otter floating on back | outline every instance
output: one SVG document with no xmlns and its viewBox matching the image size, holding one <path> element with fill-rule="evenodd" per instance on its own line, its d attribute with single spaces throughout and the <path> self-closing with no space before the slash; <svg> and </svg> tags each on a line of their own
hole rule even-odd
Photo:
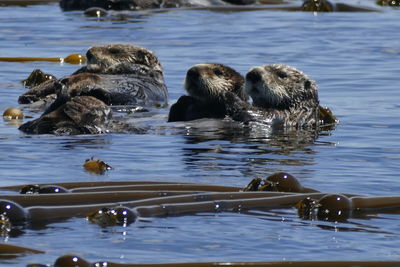
<svg viewBox="0 0 400 267">
<path fill-rule="evenodd" d="M 18 128 L 26 133 L 37 134 L 55 134 L 62 135 L 69 134 L 67 135 L 78 134 L 95 134 L 107 132 L 107 127 L 111 118 L 111 109 L 101 101 L 91 96 L 77 96 L 64 103 L 54 110 L 48 113 L 43 114 L 40 118 L 25 123 Z"/>
<path fill-rule="evenodd" d="M 80 134 L 128 131 L 132 128 L 135 133 L 137 128 L 119 124 L 109 119 L 112 110 L 106 105 L 127 105 L 131 104 L 146 105 L 153 105 L 157 103 L 167 103 L 167 89 L 164 83 L 162 67 L 155 55 L 146 49 L 130 45 L 115 44 L 106 46 L 90 48 L 87 53 L 88 64 L 78 70 L 73 74 L 64 78 L 48 80 L 33 87 L 19 98 L 19 103 L 29 103 L 51 99 L 50 95 L 58 95 L 41 117 L 33 121 L 23 124 L 20 128 L 23 132 L 41 134 L 47 133 L 64 134 Z M 73 117 L 69 111 L 73 110 Z"/>
<path fill-rule="evenodd" d="M 168 93 L 164 81 L 162 67 L 156 56 L 150 51 L 144 48 L 125 44 L 114 44 L 112 45 L 92 47 L 86 53 L 87 61 L 87 65 L 81 68 L 71 75 L 64 78 L 48 80 L 32 88 L 18 98 L 19 103 L 26 104 L 44 99 L 50 95 L 58 93 L 61 87 L 65 87 L 73 95 L 92 95 L 100 99 L 110 105 L 125 105 L 129 104 L 150 105 L 157 103 L 167 103 Z M 84 73 L 88 75 L 81 75 Z"/>
</svg>

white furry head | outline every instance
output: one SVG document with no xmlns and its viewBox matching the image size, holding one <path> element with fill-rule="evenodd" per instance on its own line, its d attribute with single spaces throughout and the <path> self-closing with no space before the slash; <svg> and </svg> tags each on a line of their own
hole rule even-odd
<svg viewBox="0 0 400 267">
<path fill-rule="evenodd" d="M 243 99 L 247 98 L 243 88 L 244 80 L 242 76 L 230 67 L 220 64 L 199 64 L 191 67 L 187 72 L 185 83 L 185 88 L 189 95 L 204 102 L 209 102 L 218 101 L 221 96 L 221 92 L 228 91 L 237 95 Z"/>
<path fill-rule="evenodd" d="M 303 73 L 291 66 L 280 64 L 274 64 L 268 65 L 254 67 L 246 74 L 245 85 L 246 91 L 253 101 L 253 105 L 265 108 L 282 109 L 290 109 L 305 106 L 315 108 L 319 103 L 316 83 Z"/>
</svg>

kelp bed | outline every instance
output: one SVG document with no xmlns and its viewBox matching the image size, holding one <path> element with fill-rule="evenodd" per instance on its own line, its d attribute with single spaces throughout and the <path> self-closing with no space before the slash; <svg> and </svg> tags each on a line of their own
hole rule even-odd
<svg viewBox="0 0 400 267">
<path fill-rule="evenodd" d="M 236 187 L 190 183 L 159 182 L 143 181 L 85 182 L 49 184 L 23 185 L 1 187 L 2 193 L 0 204 L 0 224 L 2 236 L 8 236 L 22 228 L 38 225 L 42 226 L 52 222 L 64 220 L 71 217 L 79 217 L 102 227 L 115 226 L 126 227 L 138 220 L 144 220 L 148 217 L 167 216 L 179 216 L 201 212 L 243 212 L 254 209 L 275 209 L 292 207 L 297 209 L 298 216 L 306 220 L 316 220 L 345 222 L 355 214 L 373 212 L 388 213 L 397 213 L 400 206 L 400 196 L 366 196 L 347 194 L 333 194 L 323 193 L 311 188 L 303 187 L 296 178 L 287 173 L 282 172 L 271 175 L 265 179 L 255 178 L 244 188 Z M 321 261 L 247 262 L 212 262 L 190 263 L 146 264 L 135 263 L 125 264 L 98 261 L 91 263 L 77 255 L 62 255 L 56 261 L 53 266 L 217 266 L 221 265 L 242 266 L 399 266 L 400 262 L 378 261 Z M 0 244 L 0 258 L 11 258 L 30 253 L 46 253 L 45 251 L 8 244 Z M 33 264 L 29 266 L 49 266 L 40 264 Z"/>
</svg>

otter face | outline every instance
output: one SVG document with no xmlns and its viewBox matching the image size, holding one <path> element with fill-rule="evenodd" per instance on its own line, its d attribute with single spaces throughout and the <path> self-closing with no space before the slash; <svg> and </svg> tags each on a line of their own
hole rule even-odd
<svg viewBox="0 0 400 267">
<path fill-rule="evenodd" d="M 252 98 L 254 106 L 277 109 L 288 109 L 307 106 L 307 107 L 316 108 L 319 104 L 318 100 L 317 87 L 316 83 L 303 73 L 293 67 L 281 64 L 275 64 L 271 65 L 258 66 L 251 69 L 246 75 L 245 86 L 247 94 Z"/>
<path fill-rule="evenodd" d="M 123 63 L 144 65 L 152 69 L 157 70 L 162 72 L 162 68 L 160 63 L 155 55 L 150 51 L 146 49 L 139 47 L 130 45 L 120 44 L 112 44 L 112 45 L 92 47 L 87 51 L 86 55 L 88 64 L 94 64 L 106 68 L 119 64 Z"/>
<path fill-rule="evenodd" d="M 244 79 L 238 72 L 227 66 L 220 64 L 199 64 L 190 68 L 187 72 L 185 83 L 185 88 L 189 95 L 203 102 L 214 102 L 220 100 L 222 92 L 228 91 L 238 95 L 241 99 L 246 100 L 247 98 L 243 87 L 244 83 Z"/>
</svg>

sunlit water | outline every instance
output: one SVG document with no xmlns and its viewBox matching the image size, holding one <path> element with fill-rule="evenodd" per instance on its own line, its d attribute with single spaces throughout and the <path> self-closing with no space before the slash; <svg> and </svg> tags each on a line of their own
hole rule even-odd
<svg viewBox="0 0 400 267">
<path fill-rule="evenodd" d="M 205 62 L 226 63 L 244 74 L 253 66 L 274 63 L 286 63 L 299 68 L 318 82 L 321 105 L 329 106 L 341 122 L 334 130 L 321 132 L 315 139 L 305 132 L 272 134 L 267 131 L 245 136 L 239 129 L 221 126 L 219 121 L 202 121 L 194 123 L 166 123 L 167 109 L 159 109 L 150 120 L 137 122 L 152 127 L 148 134 L 113 134 L 97 136 L 31 136 L 20 133 L 15 125 L 0 120 L 0 185 L 66 181 L 141 180 L 177 181 L 239 186 L 245 186 L 254 176 L 265 176 L 280 170 L 292 173 L 303 185 L 327 192 L 343 192 L 372 195 L 400 195 L 400 149 L 399 92 L 400 33 L 398 26 L 399 10 L 388 8 L 382 13 L 342 13 L 320 14 L 273 11 L 222 12 L 194 10 L 173 10 L 166 12 L 123 12 L 101 20 L 84 17 L 81 12 L 62 13 L 57 3 L 25 7 L 11 6 L 0 7 L 0 56 L 21 56 L 64 57 L 72 53 L 84 53 L 89 46 L 111 43 L 132 43 L 155 51 L 163 65 L 171 104 L 184 92 L 182 85 L 186 70 L 192 65 Z M 304 260 L 400 260 L 398 215 L 374 215 L 340 224 L 300 220 L 292 208 L 262 212 L 238 213 L 205 213 L 184 217 L 156 218 L 150 222 L 139 222 L 125 228 L 117 227 L 102 229 L 82 219 L 53 223 L 42 229 L 26 229 L 17 237 L 3 238 L 4 242 L 46 250 L 45 257 L 32 255 L 1 262 L 16 266 L 34 262 L 51 263 L 59 256 L 68 253 L 76 253 L 90 260 L 109 260 L 119 262 L 259 261 Z M 78 66 L 65 64 L 28 62 L 24 63 L 0 63 L 0 111 L 17 104 L 17 98 L 25 90 L 20 82 L 36 67 L 60 77 L 72 73 Z M 115 169 L 102 176 L 93 176 L 83 171 L 82 162 L 92 156 L 103 159 Z M 25 110 L 28 115 L 36 116 L 40 114 Z"/>
</svg>

